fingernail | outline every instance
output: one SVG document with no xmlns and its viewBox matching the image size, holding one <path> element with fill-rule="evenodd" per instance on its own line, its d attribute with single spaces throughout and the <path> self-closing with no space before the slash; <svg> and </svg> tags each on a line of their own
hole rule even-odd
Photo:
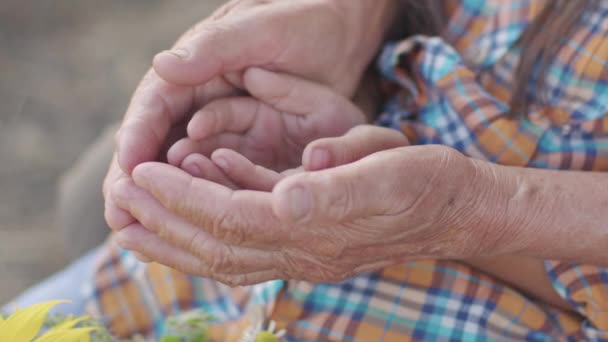
<svg viewBox="0 0 608 342">
<path fill-rule="evenodd" d="M 177 49 L 169 50 L 165 51 L 165 52 L 181 59 L 187 59 L 190 55 L 189 51 L 185 49 L 181 48 L 175 48 Z"/>
<path fill-rule="evenodd" d="M 310 159 L 310 170 L 319 170 L 324 169 L 330 166 L 331 160 L 331 156 L 328 150 L 321 148 L 317 148 L 312 151 Z"/>
<path fill-rule="evenodd" d="M 227 172 L 229 171 L 229 165 L 228 161 L 224 158 L 220 158 L 214 158 L 214 161 L 218 167 L 222 169 L 222 171 Z"/>
<path fill-rule="evenodd" d="M 201 178 L 202 178 L 203 174 L 201 168 L 197 165 L 194 163 L 190 163 L 188 164 L 183 166 L 183 169 L 187 172 L 194 177 Z"/>
<path fill-rule="evenodd" d="M 288 191 L 288 198 L 290 202 L 292 220 L 299 221 L 303 219 L 307 216 L 311 209 L 311 197 L 309 191 L 301 187 L 296 187 Z"/>
</svg>

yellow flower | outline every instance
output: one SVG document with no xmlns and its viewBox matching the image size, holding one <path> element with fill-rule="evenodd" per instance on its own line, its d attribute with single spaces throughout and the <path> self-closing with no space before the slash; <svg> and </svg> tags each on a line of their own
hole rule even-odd
<svg viewBox="0 0 608 342">
<path fill-rule="evenodd" d="M 89 327 L 77 328 L 74 326 L 89 319 L 88 317 L 74 318 L 69 319 L 50 329 L 40 336 L 38 336 L 47 315 L 50 309 L 60 303 L 65 303 L 65 301 L 52 301 L 31 306 L 25 309 L 17 309 L 12 315 L 5 319 L 0 317 L 0 341 L 23 342 L 90 342 L 90 332 L 99 329 L 96 327 Z"/>
</svg>

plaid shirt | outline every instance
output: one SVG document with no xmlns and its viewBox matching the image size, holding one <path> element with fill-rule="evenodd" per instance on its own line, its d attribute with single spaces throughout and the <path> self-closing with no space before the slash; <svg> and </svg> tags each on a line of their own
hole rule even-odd
<svg viewBox="0 0 608 342">
<path fill-rule="evenodd" d="M 166 316 L 194 307 L 205 308 L 219 320 L 212 330 L 215 340 L 236 340 L 251 320 L 253 308 L 262 308 L 263 318 L 275 320 L 280 328 L 287 328 L 287 340 L 337 341 L 478 340 L 608 340 L 608 270 L 593 266 L 551 261 L 545 261 L 546 271 L 556 290 L 578 314 L 553 308 L 533 300 L 495 279 L 456 261 L 418 261 L 392 266 L 370 274 L 363 274 L 338 284 L 316 284 L 294 281 L 274 281 L 254 286 L 232 289 L 210 280 L 189 276 L 156 264 L 141 264 L 129 253 L 108 242 L 99 262 L 92 290 L 91 310 L 119 335 L 159 333 Z M 531 78 L 528 90 L 530 110 L 514 119 L 507 116 L 509 99 L 514 86 L 514 74 L 519 58 L 518 40 L 528 25 L 541 11 L 546 0 L 464 0 L 455 8 L 444 38 L 415 37 L 386 46 L 379 63 L 385 77 L 400 89 L 380 120 L 381 124 L 399 129 L 419 144 L 442 144 L 451 146 L 472 157 L 507 165 L 560 169 L 604 171 L 608 170 L 608 31 L 608 1 L 598 1 L 598 8 L 585 14 L 572 38 L 565 42 L 547 72 L 544 89 L 534 89 L 535 80 Z"/>
</svg>

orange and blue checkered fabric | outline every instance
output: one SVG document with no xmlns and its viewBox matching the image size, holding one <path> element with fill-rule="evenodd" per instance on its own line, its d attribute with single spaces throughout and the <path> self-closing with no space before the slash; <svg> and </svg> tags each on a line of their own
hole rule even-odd
<svg viewBox="0 0 608 342">
<path fill-rule="evenodd" d="M 186 275 L 157 264 L 141 264 L 129 252 L 121 250 L 109 241 L 100 258 L 91 294 L 90 310 L 120 336 L 160 334 L 166 316 L 193 308 L 204 308 L 218 319 L 211 332 L 216 341 L 237 340 L 240 332 L 248 323 L 251 307 L 262 307 L 265 316 L 287 330 L 286 341 L 423 341 L 500 340 L 555 341 L 608 340 L 608 268 L 551 261 L 545 261 L 546 271 L 557 293 L 572 305 L 572 311 L 556 309 L 531 299 L 505 284 L 457 261 L 415 261 L 392 266 L 336 284 L 316 284 L 294 281 L 274 281 L 253 286 L 233 289 L 209 280 Z M 525 29 L 539 14 L 547 0 L 462 0 L 453 12 L 446 33 L 442 38 L 414 37 L 387 45 L 379 61 L 384 77 L 399 89 L 381 117 L 380 124 L 401 130 L 418 144 L 443 144 L 457 149 L 468 156 L 506 165 L 556 169 L 608 171 L 608 1 L 597 1 L 597 8 L 587 12 L 572 36 L 564 38 L 563 46 L 547 70 L 545 88 L 537 89 L 532 78 L 526 91 L 531 104 L 527 113 L 510 117 L 508 104 L 515 85 L 514 76 L 521 52 L 517 44 Z"/>
</svg>

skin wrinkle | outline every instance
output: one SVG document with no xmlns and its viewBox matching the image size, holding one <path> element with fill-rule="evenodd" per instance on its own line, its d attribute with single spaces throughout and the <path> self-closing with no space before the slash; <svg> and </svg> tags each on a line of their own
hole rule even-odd
<svg viewBox="0 0 608 342">
<path fill-rule="evenodd" d="M 356 207 L 354 203 L 357 191 L 357 186 L 344 177 L 332 177 L 326 177 L 323 183 L 327 185 L 328 190 L 332 184 L 340 184 L 340 188 L 344 190 L 340 192 L 341 196 L 333 192 L 333 196 L 329 196 L 330 202 L 324 206 L 329 212 L 329 217 L 337 219 L 337 223 L 342 223 L 348 219 L 350 215 Z M 316 208 L 316 210 L 311 210 L 311 214 L 323 212 L 324 208 Z M 318 200 L 313 202 L 318 203 Z"/>
<path fill-rule="evenodd" d="M 245 213 L 237 216 L 246 218 L 245 222 L 239 221 L 240 228 L 239 229 L 243 234 L 243 238 L 240 243 L 233 243 L 234 245 L 251 246 L 250 240 L 255 241 L 256 237 L 265 241 L 260 242 L 263 244 L 265 250 L 270 250 L 275 251 L 280 249 L 279 244 L 285 242 L 286 231 L 287 233 L 291 227 L 283 222 L 278 222 L 271 208 L 263 208 L 247 213 L 251 218 L 245 217 Z M 271 227 L 268 223 L 262 228 L 258 225 L 251 231 L 251 222 L 254 222 L 253 218 L 258 217 L 262 213 L 267 218 L 262 221 L 267 222 L 275 222 Z M 230 202 L 235 203 L 239 203 L 239 193 L 243 196 L 254 193 L 255 192 L 240 193 L 236 191 L 232 195 Z M 269 235 L 263 232 L 270 229 L 273 233 Z M 250 229 L 249 233 L 244 229 Z M 264 236 L 259 238 L 259 234 Z"/>
<path fill-rule="evenodd" d="M 195 256 L 199 257 L 199 260 L 209 260 L 204 251 L 208 250 L 204 246 L 208 244 L 208 240 L 200 237 L 203 231 L 199 229 L 195 229 L 192 235 L 189 239 L 189 243 L 185 246 L 187 251 L 192 251 Z"/>
<path fill-rule="evenodd" d="M 396 212 L 384 212 L 383 214 L 387 216 L 399 217 L 400 216 L 409 216 L 408 213 L 414 211 L 419 206 L 426 201 L 429 196 L 434 197 L 435 193 L 431 192 L 436 188 L 429 185 L 436 183 L 438 178 L 444 174 L 439 171 L 446 169 L 445 167 L 451 159 L 449 155 L 456 152 L 448 148 L 435 146 L 434 145 L 434 150 L 440 150 L 438 151 L 430 151 L 428 152 L 441 154 L 441 159 L 437 162 L 437 166 L 433 168 L 433 172 L 430 176 L 425 177 L 424 186 L 422 186 L 422 191 L 411 204 L 400 209 Z M 398 152 L 390 152 L 396 154 L 396 159 L 401 161 L 399 165 L 406 168 L 408 167 L 408 161 L 404 159 L 403 150 L 398 150 Z M 401 189 L 405 191 L 398 191 L 398 194 L 407 193 L 407 189 Z M 396 173 L 399 174 L 408 174 L 407 170 L 402 173 Z"/>
<path fill-rule="evenodd" d="M 497 234 L 494 230 L 496 219 L 491 222 L 484 221 L 483 218 L 494 218 L 498 216 L 494 214 L 479 215 L 478 212 L 482 207 L 485 212 L 492 198 L 496 183 L 496 175 L 492 170 L 488 170 L 481 168 L 474 161 L 468 163 L 467 168 L 472 175 L 462 178 L 469 180 L 463 185 L 461 190 L 456 192 L 455 200 L 458 204 L 452 207 L 452 212 L 443 224 L 454 227 L 452 229 L 464 231 L 463 238 L 465 240 L 469 237 L 472 239 L 487 242 L 483 244 L 461 244 L 468 247 L 463 248 L 464 254 L 474 256 L 494 249 L 497 245 L 494 241 L 500 240 L 501 234 Z M 463 199 L 462 194 L 475 194 L 472 198 L 467 197 Z M 491 246 L 486 246 L 486 243 Z"/>
<path fill-rule="evenodd" d="M 513 210 L 509 215 L 511 227 L 510 231 L 520 232 L 517 237 L 518 245 L 518 249 L 525 250 L 538 239 L 537 237 L 544 229 L 534 223 L 539 221 L 539 216 L 543 216 L 540 219 L 543 223 L 542 227 L 559 227 L 559 223 L 555 222 L 555 215 L 546 215 L 560 209 L 555 204 L 560 202 L 561 192 L 555 192 L 550 189 L 544 189 L 543 184 L 544 180 L 535 176 L 531 178 L 527 177 L 522 177 L 521 170 L 515 170 L 516 177 L 517 190 L 508 203 L 512 203 Z M 544 245 L 548 246 L 552 243 L 547 243 L 547 239 L 551 239 L 558 234 L 543 234 Z M 545 255 L 547 250 L 539 246 L 534 249 L 537 256 Z M 569 201 L 571 204 L 576 202 Z"/>
<path fill-rule="evenodd" d="M 519 194 L 521 204 L 518 208 L 517 212 L 519 216 L 526 219 L 523 225 L 522 231 L 525 231 L 531 240 L 529 244 L 539 245 L 534 242 L 540 238 L 536 237 L 543 232 L 540 227 L 529 223 L 538 222 L 539 216 L 543 216 L 541 220 L 545 223 L 544 227 L 553 227 L 550 229 L 555 229 L 561 225 L 555 221 L 557 215 L 550 215 L 561 210 L 558 203 L 574 203 L 576 206 L 576 202 L 564 197 L 568 195 L 561 191 L 554 190 L 561 190 L 559 184 L 556 189 L 550 188 L 556 184 L 545 184 L 544 179 L 535 175 L 531 178 L 520 177 L 520 186 L 522 190 Z M 540 255 L 548 254 L 549 250 L 549 246 L 553 244 L 551 241 L 556 237 L 565 233 L 570 235 L 568 231 L 563 231 L 552 234 L 542 234 L 543 243 L 536 247 L 536 252 Z M 574 235 L 572 241 L 577 241 L 578 244 L 583 243 L 585 236 Z M 575 211 L 577 217 L 580 217 L 580 212 Z M 548 246 L 544 249 L 542 245 Z"/>
<path fill-rule="evenodd" d="M 224 245 L 224 248 L 214 248 L 212 253 L 210 253 L 209 263 L 210 269 L 213 273 L 220 273 L 229 274 L 235 272 L 234 256 L 234 252 L 230 246 L 231 245 Z"/>
<path fill-rule="evenodd" d="M 532 189 L 512 188 L 500 176 L 508 175 L 501 168 L 490 167 L 471 178 L 457 177 L 467 170 L 450 169 L 450 156 L 446 156 L 445 167 L 442 159 L 438 165 L 429 165 L 436 160 L 427 161 L 422 158 L 417 162 L 427 173 L 418 178 L 428 181 L 437 192 L 445 192 L 446 196 L 442 197 L 437 194 L 433 196 L 421 191 L 425 198 L 421 203 L 414 202 L 417 210 L 408 210 L 407 214 L 400 218 L 403 233 L 396 235 L 404 240 L 399 245 L 402 251 L 394 255 L 396 248 L 385 244 L 376 247 L 379 252 L 391 256 L 406 254 L 418 259 L 422 254 L 435 258 L 442 255 L 461 257 L 485 251 L 507 247 L 501 245 L 506 241 L 522 239 L 524 235 L 521 224 L 517 225 L 513 223 L 505 224 L 506 228 L 495 229 L 498 225 L 503 226 L 503 221 L 509 217 L 511 210 L 517 214 L 525 213 L 529 216 L 518 216 L 511 222 L 522 221 L 529 225 L 535 220 L 534 211 L 524 206 L 528 202 L 539 208 L 540 203 L 535 203 L 534 198 L 541 198 L 561 190 L 559 185 L 547 184 L 545 195 L 532 183 Z M 327 271 L 319 273 L 333 279 L 339 279 L 346 269 L 366 269 L 367 265 L 374 265 L 374 261 L 364 253 L 362 248 L 357 248 L 347 243 L 356 244 L 358 232 L 347 225 L 342 225 L 348 231 L 349 235 L 339 236 L 346 239 L 346 247 L 323 245 L 320 234 L 300 235 L 305 238 L 316 235 L 317 241 L 313 239 L 303 240 L 307 244 L 318 249 L 320 253 L 313 253 L 306 249 L 297 251 L 302 258 L 311 258 L 314 264 L 309 266 L 313 272 L 317 266 Z M 402 184 L 409 182 L 397 178 L 383 185 L 388 191 L 373 191 L 376 202 L 385 200 L 380 194 L 390 194 L 389 198 L 407 198 L 410 190 Z M 553 197 L 549 210 L 544 212 L 544 216 L 559 209 L 561 205 L 574 197 L 568 192 Z M 396 230 L 397 217 L 393 217 L 394 223 L 377 215 L 368 221 L 374 223 L 379 227 Z M 230 278 L 233 283 L 245 282 L 255 278 L 255 275 L 245 274 Z M 245 228 L 252 226 L 247 224 L 252 214 L 248 212 L 243 214 L 234 228 L 241 225 Z M 404 175 L 418 175 L 407 166 L 418 165 L 405 161 L 401 167 Z M 442 168 L 450 176 L 435 180 L 435 174 Z M 478 188 L 483 191 L 479 193 L 470 190 L 462 184 L 472 184 L 471 188 Z M 256 238 L 253 231 L 238 230 L 239 233 L 252 235 L 252 240 Z M 594 217 L 590 214 L 584 215 L 584 221 L 588 223 Z M 353 200 L 346 199 L 347 207 L 354 207 Z M 432 200 L 439 201 L 439 212 L 431 206 L 436 204 Z M 389 210 L 395 210 L 395 205 L 404 204 L 393 201 Z M 228 258 L 224 252 L 216 262 L 221 263 L 223 258 Z M 557 226 L 557 215 L 549 216 Z M 301 278 L 310 277 L 310 274 L 298 273 Z M 571 207 L 567 211 L 576 214 L 576 207 Z M 397 193 L 395 188 L 407 188 L 401 193 Z M 318 227 L 305 226 L 300 229 L 318 229 Z M 410 182 L 411 189 L 416 189 L 418 185 Z M 356 194 L 362 197 L 362 193 L 355 193 L 350 190 L 346 194 Z M 364 260 L 363 265 L 358 266 L 356 260 Z M 514 250 L 516 243 L 512 241 L 509 247 Z M 358 255 L 348 258 L 349 253 L 358 253 Z M 548 233 L 537 228 L 539 234 Z M 474 183 L 485 183 L 485 188 Z M 442 220 L 449 223 L 445 225 L 439 224 Z M 567 231 L 569 227 L 562 227 L 561 231 Z M 514 229 L 514 234 L 510 234 L 509 228 Z M 298 246 L 293 239 L 292 247 Z M 570 236 L 575 236 L 575 232 L 569 232 Z M 378 236 L 378 242 L 387 242 L 382 240 Z M 366 202 L 374 206 L 378 203 Z M 548 208 L 540 207 L 540 212 Z M 467 246 L 477 246 L 479 250 Z M 373 189 L 363 182 L 367 186 L 362 188 Z M 428 184 L 421 189 L 428 189 Z M 375 199 L 366 198 L 369 202 Z M 386 176 L 390 174 L 382 170 Z M 301 123 L 296 120 L 296 126 Z M 357 176 L 363 175 L 352 172 Z M 355 181 L 349 183 L 354 186 Z M 585 241 L 587 245 L 592 241 Z M 290 239 L 294 236 L 290 233 Z M 518 191 L 509 192 L 514 189 Z M 324 253 L 328 256 L 320 255 Z"/>
<path fill-rule="evenodd" d="M 243 226 L 238 219 L 235 219 L 235 215 L 231 214 L 231 210 L 223 210 L 221 215 L 217 216 L 214 221 L 212 225 L 212 235 L 216 237 L 219 241 L 224 241 L 231 244 L 240 245 L 245 241 L 241 228 Z M 230 197 L 230 202 L 234 202 L 234 192 L 231 192 Z"/>
<path fill-rule="evenodd" d="M 509 218 L 509 201 L 504 201 L 500 199 L 505 197 L 504 192 L 509 191 L 507 186 L 500 188 L 499 185 L 504 184 L 505 175 L 498 173 L 498 168 L 490 167 L 486 164 L 473 163 L 481 181 L 473 192 L 479 194 L 477 204 L 478 208 L 484 208 L 481 214 L 471 217 L 472 220 L 478 217 L 477 222 L 478 230 L 482 232 L 483 239 L 488 242 L 485 249 L 478 251 L 478 254 L 495 254 L 495 251 L 502 250 L 502 253 L 511 252 L 513 243 L 518 239 L 518 235 L 517 231 L 513 231 L 506 222 Z M 497 203 L 491 206 L 483 205 L 487 203 Z M 475 225 L 475 222 L 470 223 Z"/>
<path fill-rule="evenodd" d="M 533 184 L 529 184 L 523 177 L 517 176 L 515 178 L 515 191 L 511 191 L 512 195 L 508 195 L 505 207 L 504 220 L 502 221 L 506 222 L 507 231 L 512 232 L 522 231 L 531 232 L 536 229 L 528 223 L 532 221 L 531 217 L 537 214 L 540 214 L 533 206 L 536 201 L 534 199 L 539 192 L 539 188 Z M 530 243 L 527 242 L 528 238 L 516 233 L 513 239 L 516 245 L 524 245 Z M 521 208 L 527 208 L 523 212 Z"/>
<path fill-rule="evenodd" d="M 227 35 L 232 30 L 238 29 L 234 20 L 232 20 L 226 23 L 218 24 L 218 30 L 209 37 L 211 41 L 211 45 L 215 44 L 220 48 L 211 51 L 216 51 L 219 57 L 227 57 L 225 63 L 219 63 L 219 61 L 215 61 L 218 65 L 222 67 L 220 71 L 225 71 L 227 66 L 232 62 L 238 65 L 242 61 L 236 57 L 231 55 L 229 50 L 225 56 L 221 51 L 225 50 L 220 47 L 224 47 L 226 42 L 221 40 L 220 38 Z M 197 201 L 196 197 L 189 198 L 190 203 L 179 203 L 179 199 L 176 199 L 175 192 L 171 193 L 166 193 L 164 198 L 165 202 L 171 201 L 171 203 L 167 206 L 176 208 L 180 215 L 180 217 L 185 217 L 190 220 L 191 219 L 195 221 L 209 221 L 216 220 L 216 217 L 208 218 L 201 217 L 200 213 L 193 212 L 192 209 L 196 209 Z M 346 84 L 346 78 L 355 78 L 359 76 L 353 70 L 341 71 L 344 75 L 340 75 L 340 73 L 333 70 L 333 72 L 323 73 L 322 76 L 326 76 L 327 78 L 340 81 L 341 86 L 346 89 L 354 84 Z M 339 36 L 350 30 L 345 30 L 347 29 L 343 25 L 347 25 L 347 22 L 356 21 L 355 25 L 358 29 L 360 26 L 363 31 L 362 25 L 359 24 L 360 21 L 354 19 L 361 19 L 362 15 L 367 15 L 370 13 L 362 9 L 357 18 L 347 18 L 341 13 L 336 12 L 334 14 L 338 20 L 344 20 L 342 26 L 333 24 L 333 27 L 338 27 L 338 34 L 335 36 Z M 365 47 L 371 44 L 368 42 L 360 42 L 360 39 L 352 39 L 349 41 L 339 42 L 342 40 L 338 39 L 338 43 L 335 49 L 340 50 L 341 43 L 348 48 L 352 46 L 353 50 L 359 49 L 362 51 L 372 51 L 375 49 L 368 49 Z M 248 222 L 247 218 L 250 218 L 249 213 L 244 213 L 244 215 L 241 215 L 243 221 L 234 223 L 227 220 L 231 218 L 222 219 L 225 221 L 220 221 L 220 224 L 225 224 L 228 228 L 239 229 L 241 224 L 245 224 L 245 222 Z M 360 57 L 356 58 L 353 53 L 352 59 L 358 59 L 357 63 L 340 63 L 335 66 L 339 65 L 341 69 L 345 69 L 347 65 L 351 65 L 353 64 L 362 67 L 366 65 L 366 61 L 362 61 Z M 170 78 L 169 76 L 172 72 L 168 71 L 171 67 L 171 62 L 167 59 L 160 59 L 157 61 L 168 68 L 163 68 L 166 72 L 164 73 L 166 77 Z M 345 252 L 341 251 L 342 247 L 338 246 L 330 246 L 326 248 L 328 248 L 330 253 L 328 254 L 333 254 L 338 257 Z M 324 9 L 318 6 L 322 3 L 320 2 L 315 2 L 310 5 L 305 6 L 309 12 L 315 13 L 319 8 Z M 197 60 L 192 60 L 196 57 L 201 57 L 196 55 L 200 54 L 200 51 L 194 50 L 189 58 L 191 59 L 186 61 L 189 65 L 193 62 L 197 63 Z M 247 5 L 256 4 L 256 2 L 248 2 L 243 1 L 239 2 L 233 2 L 232 8 L 235 8 L 241 5 L 245 6 Z M 374 40 L 368 37 L 376 35 L 376 33 L 370 32 L 374 30 L 368 30 L 363 32 L 364 40 Z M 212 212 L 214 208 L 218 205 L 214 203 L 208 203 L 203 206 L 203 208 L 207 207 L 206 208 L 208 212 Z M 218 16 L 222 17 L 229 13 L 230 6 L 223 7 L 223 14 L 222 10 L 218 11 L 219 15 Z M 373 7 L 378 5 L 378 1 L 366 1 L 366 8 L 370 9 Z M 196 39 L 201 39 L 202 30 L 206 28 L 205 26 L 199 26 L 194 29 L 198 32 Z M 310 37 L 320 37 L 324 34 L 322 28 L 321 30 L 313 31 Z M 281 25 L 285 26 L 289 18 L 284 18 L 283 21 L 279 20 L 275 20 L 274 23 L 281 27 Z M 298 73 L 306 74 L 305 69 L 312 69 L 312 67 L 316 67 L 318 65 L 305 65 Z M 162 100 L 167 107 L 169 105 L 169 101 L 166 101 L 172 99 L 167 91 L 165 96 Z M 285 65 L 294 64 L 293 60 L 288 61 L 284 61 L 281 59 L 289 57 L 291 59 L 293 58 L 289 56 L 284 57 L 279 55 L 280 62 L 285 63 Z M 160 113 L 165 115 L 165 119 L 168 115 L 175 117 L 175 114 L 179 112 L 178 108 L 175 107 L 171 109 L 175 109 L 174 113 Z M 157 192 L 162 192 L 167 190 L 163 185 L 157 184 L 158 189 L 154 190 Z M 323 25 L 323 19 L 318 16 L 313 18 L 313 22 L 318 22 Z M 241 234 L 253 234 L 254 232 L 238 230 Z M 189 93 L 189 96 L 193 97 L 196 92 L 197 94 L 198 88 L 194 89 L 192 93 Z M 146 139 L 134 140 L 144 146 L 145 146 L 144 141 Z M 191 187 L 194 186 L 192 177 L 187 180 Z M 288 30 L 292 32 L 296 30 L 296 27 L 287 26 Z M 272 43 L 276 43 L 277 39 L 268 39 L 265 41 Z M 242 280 L 245 279 L 253 279 L 253 275 L 252 277 L 247 276 L 238 278 Z M 251 54 L 251 52 L 247 51 L 247 46 L 244 51 L 243 55 Z M 284 33 L 280 38 L 287 39 L 288 35 Z M 351 204 L 345 206 L 347 209 L 354 206 L 350 200 Z M 296 45 L 296 42 L 290 39 L 289 41 L 292 45 Z M 172 66 L 176 67 L 174 69 L 178 70 L 178 66 L 177 62 Z M 383 3 L 387 6 L 392 2 L 388 1 Z M 230 81 L 234 81 L 234 79 L 230 77 L 225 78 Z M 309 40 L 309 44 L 313 45 L 312 44 L 315 39 Z M 314 78 L 314 75 L 304 75 L 310 78 Z M 195 234 L 191 240 L 195 240 L 198 239 Z M 257 54 L 258 58 L 265 59 L 265 57 L 258 55 Z M 146 89 L 151 90 L 144 85 L 142 89 Z M 339 274 L 339 270 L 332 272 L 336 274 Z M 350 190 L 349 194 L 357 194 L 351 191 Z M 193 37 L 188 37 L 189 41 L 193 39 Z M 281 52 L 289 53 L 288 51 L 282 50 Z M 176 78 L 185 77 L 177 75 Z M 286 1 L 283 3 L 287 4 L 290 2 Z M 179 74 L 179 72 L 175 72 L 174 75 Z M 159 91 L 166 91 L 161 89 L 156 90 Z M 326 58 L 320 61 L 329 60 Z M 159 126 L 155 126 L 154 128 L 163 127 Z M 373 17 L 382 17 L 377 15 Z M 226 75 L 221 75 L 222 77 L 226 77 Z M 231 197 L 233 196 L 233 193 L 230 193 Z M 248 48 L 253 49 L 250 45 Z M 209 71 L 206 67 L 204 70 Z M 340 60 L 344 60 L 344 58 L 340 58 Z M 183 46 L 188 48 L 188 45 Z M 244 226 L 245 229 L 249 226 Z M 329 21 L 335 22 L 336 21 L 329 20 Z M 336 248 L 335 251 L 331 249 Z M 324 21 L 329 19 L 325 18 Z M 189 76 L 186 73 L 185 76 Z M 181 181 L 178 178 L 177 181 Z M 264 26 L 269 26 L 267 25 L 261 25 Z M 211 65 L 212 67 L 216 65 Z M 149 238 L 151 236 L 146 236 Z M 141 127 L 138 128 L 141 130 Z M 239 42 L 237 39 L 237 43 Z M 294 53 L 293 51 L 290 53 Z M 181 70 L 183 71 L 183 67 Z M 218 193 L 222 194 L 221 192 Z"/>
<path fill-rule="evenodd" d="M 352 269 L 344 270 L 340 267 L 331 263 L 323 263 L 317 260 L 311 259 L 306 259 L 307 262 L 304 262 L 304 266 L 305 274 L 303 271 L 302 275 L 310 275 L 303 279 L 308 280 L 305 278 L 310 278 L 312 281 L 330 283 L 335 283 L 343 281 L 352 277 L 353 276 Z"/>
</svg>

